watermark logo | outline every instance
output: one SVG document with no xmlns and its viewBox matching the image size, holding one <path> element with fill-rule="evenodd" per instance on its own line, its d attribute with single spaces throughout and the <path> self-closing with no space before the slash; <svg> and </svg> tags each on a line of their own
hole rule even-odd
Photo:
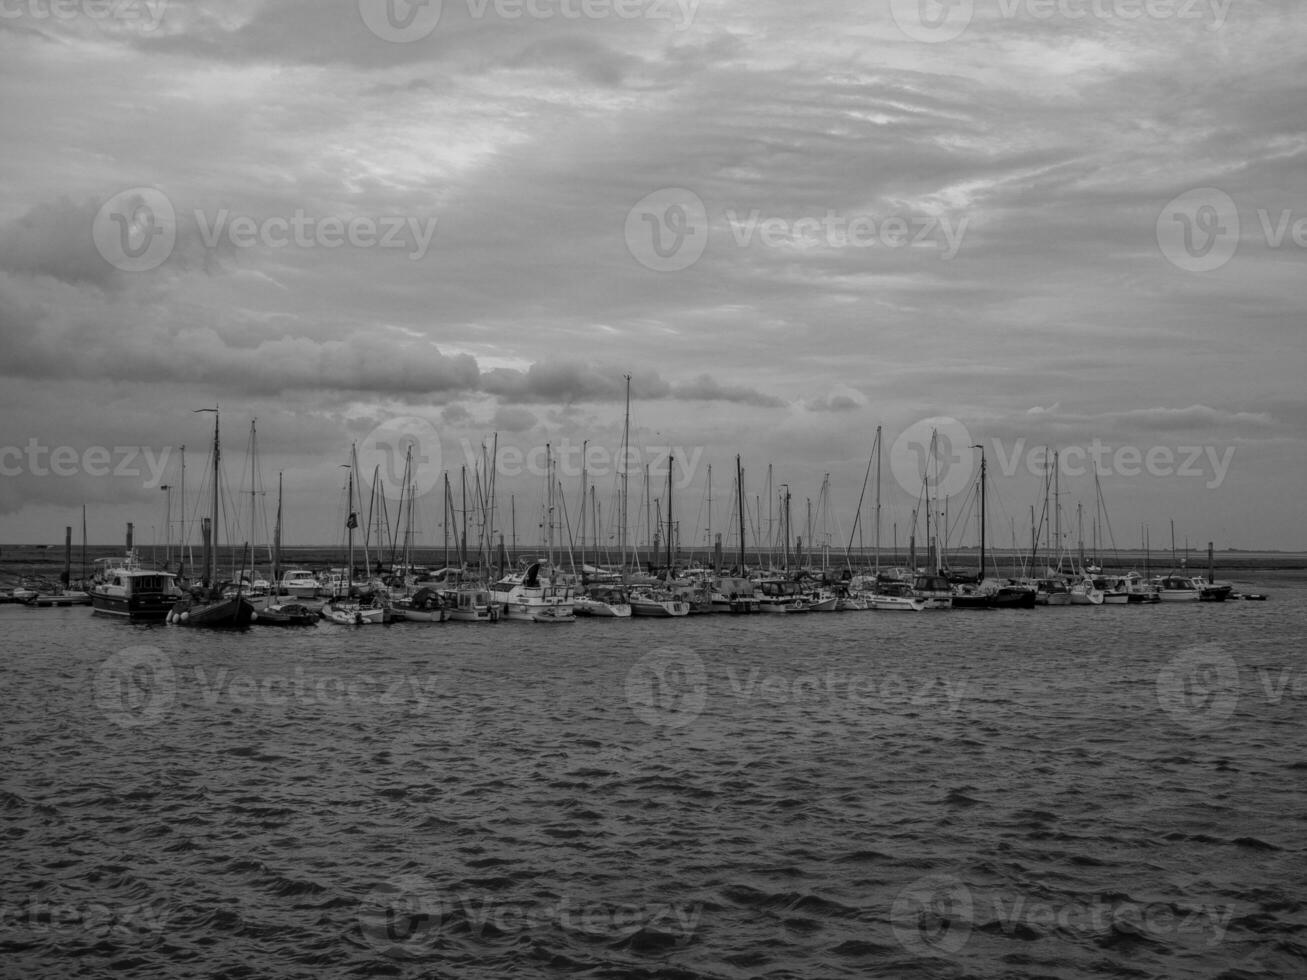
<svg viewBox="0 0 1307 980">
<path fill-rule="evenodd" d="M 699 260 L 707 247 L 709 224 L 706 206 L 698 195 L 685 188 L 671 187 L 658 190 L 644 197 L 631 208 L 626 218 L 624 234 L 627 247 L 633 257 L 643 266 L 657 272 L 677 272 L 689 268 Z"/>
<path fill-rule="evenodd" d="M 891 472 L 904 491 L 916 498 L 928 480 L 931 496 L 948 497 L 965 490 L 969 485 L 976 471 L 976 456 L 969 430 L 953 417 L 932 417 L 914 423 L 901 432 L 890 448 Z"/>
<path fill-rule="evenodd" d="M 93 697 L 96 705 L 112 723 L 125 728 L 149 727 L 160 722 L 176 700 L 178 679 L 171 658 L 157 648 L 147 646 L 125 648 L 110 656 L 97 667 L 93 683 Z"/>
<path fill-rule="evenodd" d="M 958 879 L 945 875 L 931 875 L 915 881 L 899 892 L 891 908 L 891 928 L 900 945 L 913 955 L 947 957 L 959 952 L 970 938 L 974 909 L 970 890 Z"/>
<path fill-rule="evenodd" d="M 383 490 L 390 488 L 395 490 L 395 498 L 401 492 L 419 497 L 424 496 L 436 488 L 442 473 L 442 444 L 438 430 L 426 419 L 414 416 L 404 416 L 390 419 L 377 426 L 357 445 L 361 479 L 369 483 L 376 473 Z"/>
<path fill-rule="evenodd" d="M 168 197 L 154 187 L 137 187 L 122 191 L 108 199 L 97 212 L 92 224 L 92 238 L 98 252 L 111 265 L 123 272 L 145 272 L 155 269 L 168 259 L 175 246 L 177 234 L 176 213 Z"/>
<path fill-rule="evenodd" d="M 425 39 L 436 29 L 442 14 L 443 5 L 442 0 L 358 0 L 358 8 L 363 22 L 372 33 L 382 40 L 394 43 L 409 43 Z"/>
<path fill-rule="evenodd" d="M 637 660 L 627 672 L 625 683 L 626 698 L 636 716 L 650 726 L 674 729 L 686 727 L 699 717 L 706 705 L 708 685 L 706 670 L 701 657 L 688 647 L 668 646 L 654 649 Z"/>
<path fill-rule="evenodd" d="M 957 38 L 967 29 L 974 15 L 975 0 L 890 0 L 891 17 L 902 33 L 911 40 L 928 43 L 948 42 Z"/>
<path fill-rule="evenodd" d="M 1156 237 L 1163 255 L 1179 269 L 1193 273 L 1205 273 L 1221 268 L 1231 260 L 1238 249 L 1240 238 L 1240 215 L 1234 201 L 1226 192 L 1208 187 L 1190 190 L 1172 199 L 1161 211 L 1156 221 Z"/>
<path fill-rule="evenodd" d="M 1233 716 L 1239 699 L 1239 670 L 1233 658 L 1221 645 L 1212 643 L 1183 650 L 1159 670 L 1156 680 L 1156 694 L 1159 705 L 1177 722 L 1195 731 L 1208 731 L 1221 727 Z"/>
<path fill-rule="evenodd" d="M 443 919 L 447 904 L 439 890 L 430 882 L 420 877 L 411 875 L 379 886 L 369 893 L 360 906 L 358 916 L 361 935 L 370 947 L 388 957 L 399 959 L 417 959 L 432 953 Z"/>
</svg>

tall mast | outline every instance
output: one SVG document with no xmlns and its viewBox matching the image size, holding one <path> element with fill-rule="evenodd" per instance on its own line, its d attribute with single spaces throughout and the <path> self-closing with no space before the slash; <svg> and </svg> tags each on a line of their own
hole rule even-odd
<svg viewBox="0 0 1307 980">
<path fill-rule="evenodd" d="M 707 545 L 711 555 L 713 552 L 712 525 L 711 523 L 712 505 L 712 466 L 708 463 L 707 472 L 707 494 L 706 498 L 707 506 Z"/>
<path fill-rule="evenodd" d="M 179 493 L 181 513 L 181 520 L 179 554 L 179 577 L 184 578 L 186 570 L 186 553 L 189 543 L 186 521 L 185 470 L 185 447 L 183 444 L 180 448 L 181 459 L 180 464 L 180 480 Z"/>
<path fill-rule="evenodd" d="M 447 471 L 443 474 L 444 490 L 444 496 L 443 505 L 444 513 L 442 525 L 443 529 L 444 559 L 444 565 L 445 569 L 449 569 L 449 519 L 450 489 L 448 473 Z"/>
<path fill-rule="evenodd" d="M 879 568 L 881 541 L 881 463 L 882 441 L 882 427 L 878 425 L 876 431 L 875 443 L 876 449 L 876 465 L 875 530 L 875 572 L 879 574 Z"/>
<path fill-rule="evenodd" d="M 551 569 L 553 564 L 553 479 L 552 452 L 551 445 L 546 443 L 546 478 L 545 531 L 546 557 Z"/>
<path fill-rule="evenodd" d="M 986 461 L 984 449 L 982 445 L 977 444 L 972 447 L 981 449 L 980 484 L 980 566 L 977 582 L 983 581 L 985 577 L 986 541 Z"/>
<path fill-rule="evenodd" d="M 392 576 L 395 572 L 397 552 L 400 548 L 398 531 L 401 521 L 404 521 L 404 532 L 402 548 L 402 558 L 406 569 L 400 572 L 407 582 L 408 553 L 411 533 L 412 491 L 412 443 L 406 447 L 405 464 L 399 496 L 396 518 L 395 531 L 391 533 L 391 549 L 390 562 Z M 405 512 L 405 504 L 406 498 L 409 506 L 407 516 Z"/>
<path fill-rule="evenodd" d="M 347 504 L 348 517 L 347 522 L 348 540 L 347 563 L 347 580 L 346 597 L 350 596 L 352 592 L 352 576 L 354 556 L 353 542 L 354 538 L 354 531 L 358 524 L 355 506 L 355 484 L 354 479 L 357 461 L 356 445 L 352 444 L 351 449 L 351 462 L 348 467 L 349 471 L 348 477 Z"/>
<path fill-rule="evenodd" d="M 1061 573 L 1062 559 L 1062 541 L 1060 519 L 1060 476 L 1059 455 L 1058 451 L 1054 451 L 1054 488 L 1053 501 L 1057 560 L 1057 571 Z"/>
<path fill-rule="evenodd" d="M 619 543 L 620 565 L 624 583 L 626 579 L 627 556 L 628 490 L 629 466 L 628 454 L 629 448 L 630 387 L 631 374 L 624 375 L 626 384 L 625 405 L 625 412 L 622 441 L 620 506 L 619 525 Z"/>
<path fill-rule="evenodd" d="M 273 556 L 272 583 L 274 590 L 280 577 L 281 538 L 282 534 L 282 509 L 283 475 L 279 470 L 278 481 L 278 492 L 276 516 L 273 540 Z"/>
<path fill-rule="evenodd" d="M 251 579 L 252 581 L 254 576 L 254 545 L 256 514 L 256 505 L 255 501 L 257 482 L 255 469 L 257 457 L 256 434 L 256 418 L 251 418 L 249 451 L 251 484 L 250 489 L 250 520 L 248 536 L 249 540 L 247 544 Z"/>
<path fill-rule="evenodd" d="M 579 529 L 581 566 L 581 582 L 584 586 L 585 578 L 585 547 L 587 480 L 587 459 L 588 441 L 583 441 L 581 480 L 581 504 L 579 518 L 580 525 Z"/>
<path fill-rule="evenodd" d="M 1082 503 L 1078 501 L 1077 506 L 1078 536 L 1078 542 L 1079 560 L 1082 572 L 1085 564 L 1083 532 L 1083 514 Z"/>
<path fill-rule="evenodd" d="M 217 583 L 218 555 L 219 503 L 220 445 L 219 414 L 215 407 L 215 429 L 213 455 L 213 477 L 211 521 L 212 546 L 211 551 L 211 583 L 216 589 Z"/>
<path fill-rule="evenodd" d="M 488 497 L 486 521 L 488 526 L 486 537 L 486 565 L 481 576 L 488 582 L 488 572 L 491 566 L 495 517 L 495 506 L 497 475 L 498 433 L 494 432 L 493 437 L 491 456 L 488 467 Z"/>
<path fill-rule="evenodd" d="M 781 516 L 782 522 L 783 546 L 783 570 L 788 573 L 789 567 L 790 525 L 790 489 L 788 484 L 783 484 L 784 493 L 783 500 L 783 508 Z"/>
<path fill-rule="evenodd" d="M 1032 576 L 1037 577 L 1038 575 L 1036 568 L 1038 549 L 1038 533 L 1035 518 L 1035 512 L 1034 505 L 1031 505 L 1030 511 L 1031 511 L 1030 521 L 1032 548 L 1030 571 Z"/>
<path fill-rule="evenodd" d="M 213 446 L 213 483 L 211 507 L 211 545 L 203 574 L 208 577 L 209 587 L 216 587 L 218 527 L 220 445 L 219 432 L 219 407 L 212 409 L 193 410 L 197 413 L 213 412 L 215 416 L 215 430 Z"/>
<path fill-rule="evenodd" d="M 672 576 L 672 544 L 673 522 L 672 497 L 673 485 L 674 456 L 669 453 L 668 478 L 668 516 L 666 549 L 667 563 L 667 570 L 666 575 L 669 580 Z"/>
<path fill-rule="evenodd" d="M 165 484 L 159 488 L 165 493 L 165 568 L 169 567 L 171 563 L 171 485 Z"/>
<path fill-rule="evenodd" d="M 742 472 L 741 458 L 737 453 L 737 503 L 739 526 L 739 567 L 741 576 L 745 575 L 745 529 L 744 496 L 742 483 L 743 479 Z"/>
</svg>

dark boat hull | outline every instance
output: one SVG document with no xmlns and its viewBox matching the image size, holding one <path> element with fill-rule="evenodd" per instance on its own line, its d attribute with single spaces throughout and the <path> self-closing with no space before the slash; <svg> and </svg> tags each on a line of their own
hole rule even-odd
<svg viewBox="0 0 1307 980">
<path fill-rule="evenodd" d="M 92 591 L 91 602 L 93 612 L 103 615 L 124 618 L 130 621 L 164 621 L 176 604 L 176 597 L 163 594 L 147 594 L 128 597 Z"/>
<path fill-rule="evenodd" d="M 1034 590 L 1024 589 L 1001 589 L 995 595 L 995 608 L 1020 609 L 1035 609 L 1037 595 Z"/>
<path fill-rule="evenodd" d="M 253 615 L 253 621 L 259 625 L 282 626 L 315 626 L 319 618 L 319 612 L 299 604 L 288 604 L 280 608 L 269 607 L 258 611 Z"/>
<path fill-rule="evenodd" d="M 169 622 L 186 626 L 205 628 L 243 628 L 249 626 L 253 620 L 255 610 L 252 604 L 242 595 L 211 600 L 201 600 L 185 599 L 178 602 L 168 617 Z"/>
<path fill-rule="evenodd" d="M 996 608 L 998 604 L 996 595 L 984 594 L 954 594 L 951 606 L 955 609 L 989 609 Z"/>
</svg>

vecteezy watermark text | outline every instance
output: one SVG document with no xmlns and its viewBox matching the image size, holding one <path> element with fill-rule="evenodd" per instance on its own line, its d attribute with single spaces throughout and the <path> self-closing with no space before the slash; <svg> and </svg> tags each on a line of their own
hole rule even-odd
<svg viewBox="0 0 1307 980">
<path fill-rule="evenodd" d="M 761 701 L 773 704 L 803 705 L 821 702 L 833 710 L 846 709 L 865 715 L 868 711 L 890 714 L 902 710 L 934 709 L 951 714 L 960 710 L 967 688 L 967 682 L 951 683 L 935 676 L 917 680 L 893 671 L 882 674 L 862 668 L 837 668 L 797 673 L 764 672 L 760 666 L 727 664 L 725 686 L 719 686 L 715 695 L 741 701 Z M 625 686 L 627 701 L 636 717 L 653 727 L 682 728 L 694 722 L 708 706 L 715 693 L 702 657 L 689 647 L 667 646 L 654 649 L 636 660 L 627 671 Z"/>
<path fill-rule="evenodd" d="M 966 490 L 979 468 L 978 450 L 985 450 L 988 461 L 1007 479 L 1024 469 L 1030 476 L 1045 477 L 1055 471 L 1065 478 L 1076 478 L 1091 475 L 1103 476 L 1203 479 L 1205 488 L 1213 491 L 1224 484 L 1236 453 L 1236 446 L 1194 445 L 1112 445 L 1095 436 L 1087 444 L 1056 447 L 1033 445 L 1023 436 L 1009 443 L 996 439 L 978 443 L 964 424 L 952 417 L 938 416 L 917 421 L 900 432 L 890 449 L 890 469 L 903 491 L 916 496 L 928 477 L 931 487 L 942 496 L 950 496 Z"/>
<path fill-rule="evenodd" d="M 953 215 L 846 213 L 827 208 L 824 213 L 793 216 L 767 215 L 759 209 L 724 208 L 717 223 L 729 227 L 728 242 L 743 250 L 757 246 L 772 249 L 926 249 L 947 261 L 955 257 L 962 246 L 971 218 L 964 214 L 955 221 Z M 708 207 L 697 193 L 682 187 L 664 187 L 645 196 L 628 211 L 624 227 L 625 242 L 633 259 L 655 272 L 681 272 L 697 263 L 707 248 L 713 223 Z"/>
<path fill-rule="evenodd" d="M 764 217 L 759 208 L 742 215 L 731 208 L 725 211 L 733 242 L 741 248 L 750 247 L 755 241 L 768 248 L 794 247 L 801 248 L 849 248 L 864 249 L 879 246 L 886 248 L 923 247 L 938 249 L 941 243 L 946 247 L 939 253 L 942 259 L 952 259 L 961 247 L 970 219 L 964 214 L 955 226 L 949 216 L 895 215 L 880 219 L 869 213 L 847 215 L 828 209 L 822 217 L 806 216 L 795 219 L 774 216 Z"/>
<path fill-rule="evenodd" d="M 117 944 L 129 942 L 147 942 L 161 937 L 167 922 L 167 903 L 161 900 L 123 904 L 69 898 L 65 901 L 51 895 L 33 895 L 22 901 L 7 900 L 0 903 L 0 931 L 11 933 L 29 933 L 47 938 L 56 937 L 61 940 L 85 938 L 97 939 Z"/>
<path fill-rule="evenodd" d="M 409 713 L 425 712 L 435 700 L 440 680 L 434 675 L 372 674 L 367 673 L 337 674 L 311 673 L 299 665 L 288 671 L 254 675 L 225 668 L 210 669 L 200 665 L 179 669 L 170 656 L 155 647 L 133 647 L 118 651 L 98 665 L 93 680 L 93 701 L 112 723 L 129 728 L 156 726 L 183 704 L 211 708 L 221 705 L 254 706 L 277 708 L 289 705 L 335 706 L 353 704 L 401 709 Z"/>
<path fill-rule="evenodd" d="M 647 468 L 651 479 L 666 480 L 670 467 L 675 488 L 686 489 L 694 483 L 707 447 L 700 445 L 649 444 L 614 450 L 594 441 L 577 442 L 565 436 L 557 440 L 526 445 L 499 443 L 495 457 L 489 457 L 489 447 L 462 437 L 459 441 L 463 464 L 469 472 L 477 472 L 487 461 L 497 476 L 512 479 L 526 475 L 544 477 L 551 472 L 559 479 L 577 478 L 584 474 L 595 480 L 625 472 L 631 474 L 642 473 Z M 397 493 L 402 488 L 409 487 L 418 498 L 435 490 L 444 472 L 445 454 L 440 432 L 432 422 L 417 416 L 400 416 L 381 423 L 358 443 L 360 470 L 366 482 L 377 472 L 383 491 Z"/>
<path fill-rule="evenodd" d="M 930 875 L 909 884 L 898 893 L 891 909 L 891 928 L 900 945 L 912 955 L 943 957 L 955 956 L 966 946 L 976 925 L 995 923 L 1005 935 L 1057 933 L 1068 937 L 1101 938 L 1118 931 L 1163 942 L 1184 934 L 1195 938 L 1205 946 L 1214 947 L 1223 941 L 1236 909 L 1230 906 L 1168 902 L 1141 902 L 1096 896 L 1073 899 L 1042 898 L 1016 892 L 972 888 L 953 876 Z"/>
<path fill-rule="evenodd" d="M 361 935 L 372 948 L 395 959 L 419 959 L 438 952 L 441 934 L 447 930 L 479 938 L 527 933 L 546 926 L 611 941 L 623 939 L 643 930 L 658 931 L 676 945 L 686 946 L 693 938 L 702 914 L 702 905 L 661 902 L 627 904 L 592 901 L 577 902 L 565 895 L 553 901 L 513 902 L 496 896 L 463 891 L 447 891 L 421 876 L 410 876 L 376 887 L 361 903 L 358 915 Z"/>
<path fill-rule="evenodd" d="M 199 207 L 190 213 L 200 241 L 205 248 L 328 249 L 402 249 L 413 262 L 425 258 L 437 230 L 439 216 L 393 215 L 313 215 L 298 207 L 291 214 L 256 217 L 221 207 L 210 213 Z M 92 222 L 92 240 L 103 259 L 122 272 L 145 272 L 159 267 L 173 254 L 178 236 L 179 214 L 166 194 L 154 187 L 135 187 L 116 193 L 102 205 Z"/>
<path fill-rule="evenodd" d="M 157 30 L 163 20 L 170 0 L 0 0 L 0 20 L 11 20 L 25 18 L 40 22 L 47 21 L 65 22 L 81 19 L 130 27 L 147 33 Z"/>
<path fill-rule="evenodd" d="M 32 436 L 25 446 L 0 446 L 0 476 L 14 477 L 26 474 L 37 477 L 52 476 L 66 478 L 84 474 L 93 477 L 136 478 L 146 476 L 143 487 L 152 489 L 158 487 L 171 458 L 172 448 L 167 446 L 157 449 L 147 446 L 91 446 L 80 450 L 70 446 L 49 446 Z"/>
<path fill-rule="evenodd" d="M 1211 31 L 1220 30 L 1225 24 L 1235 0 L 889 0 L 892 19 L 904 36 L 912 40 L 929 43 L 947 42 L 959 38 L 980 14 L 987 20 L 997 19 L 1008 21 L 1023 19 L 1048 22 L 1058 20 L 1073 24 L 1089 20 L 1131 23 L 1144 21 L 1163 22 L 1202 23 Z"/>
<path fill-rule="evenodd" d="M 409 249 L 408 257 L 416 261 L 424 257 L 435 234 L 439 218 L 434 215 L 423 220 L 413 216 L 314 216 L 298 208 L 289 216 L 254 217 L 249 215 L 234 215 L 225 207 L 216 211 L 211 217 L 198 208 L 193 214 L 202 240 L 207 248 L 217 248 L 224 239 L 235 248 L 249 248 L 260 246 L 271 248 L 339 248 L 347 245 L 354 248 Z"/>
<path fill-rule="evenodd" d="M 467 18 L 480 21 L 491 16 L 508 21 L 645 20 L 670 22 L 674 30 L 683 31 L 691 26 L 701 0 L 465 0 Z M 359 15 L 369 30 L 381 40 L 396 43 L 410 43 L 422 40 L 434 32 L 441 19 L 445 0 L 358 0 Z"/>
</svg>

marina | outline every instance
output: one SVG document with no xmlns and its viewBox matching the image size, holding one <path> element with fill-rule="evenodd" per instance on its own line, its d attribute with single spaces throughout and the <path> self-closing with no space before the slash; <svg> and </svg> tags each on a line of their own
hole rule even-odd
<svg viewBox="0 0 1307 980">
<path fill-rule="evenodd" d="M 1307 3 L 1297 0 L 889 0 L 873 3 L 664 0 L 12 1 L 0 6 L 5 92 L 0 223 L 0 977 L 177 980 L 1297 980 L 1307 976 L 1307 430 L 1306 145 L 1302 132 Z"/>
</svg>

